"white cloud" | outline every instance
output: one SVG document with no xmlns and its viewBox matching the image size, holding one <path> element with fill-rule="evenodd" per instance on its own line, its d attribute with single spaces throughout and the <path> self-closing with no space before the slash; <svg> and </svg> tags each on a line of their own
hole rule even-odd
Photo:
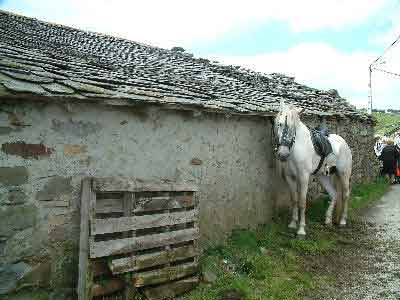
<svg viewBox="0 0 400 300">
<path fill-rule="evenodd" d="M 98 31 L 121 36 L 134 40 L 164 47 L 169 47 L 177 45 L 190 46 L 193 42 L 208 41 L 219 38 L 224 34 L 234 30 L 239 31 L 258 24 L 273 21 L 281 21 L 287 23 L 293 31 L 309 31 L 327 28 L 339 29 L 360 23 L 384 6 L 386 2 L 392 0 L 305 0 L 301 1 L 285 0 L 248 0 L 244 1 L 226 0 L 208 0 L 196 1 L 170 0 L 166 1 L 156 0 L 137 1 L 73 0 L 56 1 L 46 0 L 32 2 L 25 0 L 19 9 L 15 6 L 15 10 L 29 15 L 43 17 L 50 21 L 57 22 L 76 27 Z M 9 1 L 5 8 L 13 9 L 13 2 Z"/>
<path fill-rule="evenodd" d="M 214 56 L 213 58 L 225 63 L 245 66 L 258 71 L 267 73 L 278 72 L 290 75 L 295 76 L 296 81 L 316 88 L 327 90 L 332 88 L 337 89 L 340 95 L 345 98 L 351 103 L 359 107 L 365 107 L 368 102 L 368 77 L 369 79 L 368 67 L 371 61 L 376 57 L 376 53 L 360 52 L 354 52 L 349 54 L 338 50 L 324 43 L 302 43 L 284 52 L 269 53 L 251 56 Z M 398 82 L 390 80 L 386 77 L 374 72 L 373 85 L 375 104 L 381 107 L 388 107 L 392 106 L 399 107 L 396 98 L 393 97 L 396 93 Z"/>
<path fill-rule="evenodd" d="M 351 30 L 352 26 L 362 23 L 382 10 L 397 4 L 396 0 L 305 0 L 301 1 L 285 0 L 248 0 L 244 1 L 226 0 L 210 0 L 196 1 L 170 0 L 166 1 L 156 0 L 109 1 L 103 0 L 65 0 L 59 1 L 47 0 L 37 1 L 21 0 L 18 6 L 13 1 L 9 0 L 2 7 L 19 13 L 66 25 L 110 34 L 149 44 L 168 48 L 174 46 L 190 47 L 195 43 L 206 43 L 219 38 L 230 32 L 244 32 L 251 27 L 274 21 L 280 21 L 287 24 L 291 30 L 296 32 L 328 29 L 339 30 Z M 299 81 L 311 86 L 324 89 L 336 88 L 340 94 L 359 106 L 366 105 L 368 94 L 368 64 L 377 57 L 377 53 L 355 52 L 348 54 L 321 43 L 307 44 L 303 43 L 280 53 L 269 53 L 246 57 L 219 57 L 223 62 L 245 65 L 253 69 L 268 72 L 280 72 L 294 75 Z M 374 90 L 376 99 L 383 97 L 378 103 L 382 106 L 397 105 L 394 101 L 396 83 L 376 76 Z M 398 12 L 390 16 L 393 25 L 391 31 L 385 34 L 390 37 L 400 25 Z M 377 42 L 386 36 L 374 37 Z M 400 61 L 399 67 L 392 70 L 400 71 Z"/>
</svg>

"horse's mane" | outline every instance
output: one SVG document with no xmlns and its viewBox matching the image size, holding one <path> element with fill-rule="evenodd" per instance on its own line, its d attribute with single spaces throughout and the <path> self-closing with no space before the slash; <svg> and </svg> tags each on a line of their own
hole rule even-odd
<svg viewBox="0 0 400 300">
<path fill-rule="evenodd" d="M 297 126 L 300 121 L 300 119 L 298 111 L 293 105 L 283 105 L 280 112 L 278 114 L 278 118 L 286 118 L 287 116 L 287 123 L 290 128 L 297 127 Z"/>
</svg>

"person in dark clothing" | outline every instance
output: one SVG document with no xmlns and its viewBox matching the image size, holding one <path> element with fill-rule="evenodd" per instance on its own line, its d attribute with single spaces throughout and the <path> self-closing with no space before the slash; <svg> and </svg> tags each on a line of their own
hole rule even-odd
<svg viewBox="0 0 400 300">
<path fill-rule="evenodd" d="M 394 180 L 396 172 L 397 165 L 397 161 L 399 158 L 399 153 L 397 149 L 392 140 L 389 140 L 386 145 L 383 149 L 381 154 L 379 158 L 383 163 L 382 175 L 384 175 L 389 179 L 391 183 L 394 183 Z"/>
</svg>

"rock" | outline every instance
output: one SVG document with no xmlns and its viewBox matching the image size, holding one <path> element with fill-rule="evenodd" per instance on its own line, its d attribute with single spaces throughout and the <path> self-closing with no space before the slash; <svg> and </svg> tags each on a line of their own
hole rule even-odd
<svg viewBox="0 0 400 300">
<path fill-rule="evenodd" d="M 19 156 L 26 159 L 32 159 L 30 158 L 38 159 L 41 157 L 49 157 L 53 152 L 55 150 L 42 144 L 28 144 L 23 141 L 16 141 L 14 142 L 10 142 L 2 144 L 1 149 L 5 154 Z"/>
<path fill-rule="evenodd" d="M 46 289 L 34 288 L 29 288 L 25 289 L 22 289 L 17 292 L 12 294 L 8 296 L 7 300 L 48 300 L 52 298 L 50 298 L 49 291 Z M 72 298 L 62 297 L 57 297 L 59 298 L 54 298 L 52 299 L 63 300 L 71 299 L 72 300 Z"/>
<path fill-rule="evenodd" d="M 2 73 L 15 79 L 24 80 L 22 81 L 27 81 L 35 83 L 49 83 L 55 81 L 51 78 L 39 76 L 32 74 L 28 73 L 28 74 L 21 73 L 10 71 L 4 71 L 3 69 Z"/>
<path fill-rule="evenodd" d="M 28 171 L 26 167 L 20 166 L 16 166 L 14 167 L 0 167 L 0 184 L 2 184 L 6 186 L 11 186 L 20 185 L 28 182 Z"/>
<path fill-rule="evenodd" d="M 202 160 L 198 158 L 193 158 L 190 163 L 192 164 L 190 165 L 197 165 L 195 166 L 199 165 L 202 165 Z"/>
<path fill-rule="evenodd" d="M 23 262 L 18 262 L 20 263 L 5 266 L 0 268 L 0 295 L 3 295 L 11 292 L 16 289 L 18 282 L 27 274 L 32 270 L 31 266 Z"/>
<path fill-rule="evenodd" d="M 73 94 L 74 92 L 74 90 L 73 89 L 58 83 L 51 83 L 49 84 L 42 84 L 42 87 L 48 91 L 51 92 L 63 94 Z"/>
<path fill-rule="evenodd" d="M 26 203 L 27 197 L 27 196 L 24 192 L 17 190 L 12 190 L 8 192 L 10 193 L 4 195 L 4 199 L 2 200 L 0 200 L 0 204 L 7 205 L 18 205 Z"/>
<path fill-rule="evenodd" d="M 56 247 L 51 250 L 51 259 L 52 263 L 51 268 L 51 276 L 50 285 L 53 290 L 61 290 L 70 288 L 75 286 L 78 275 L 78 268 L 79 246 L 70 241 L 63 241 L 65 242 L 58 243 Z"/>
<path fill-rule="evenodd" d="M 2 261 L 9 264 L 17 262 L 22 260 L 26 258 L 36 258 L 41 259 L 49 256 L 48 243 L 48 236 L 47 231 L 37 228 L 32 227 L 19 232 L 7 240 L 4 248 L 3 253 Z"/>
<path fill-rule="evenodd" d="M 34 226 L 36 222 L 37 210 L 36 206 L 32 204 L 25 204 L 27 205 L 9 206 L 0 206 L 0 236 L 9 237 L 21 230 Z"/>
<path fill-rule="evenodd" d="M 221 299 L 224 300 L 240 300 L 244 298 L 242 293 L 239 291 L 232 289 L 233 290 L 228 290 L 221 293 Z"/>
<path fill-rule="evenodd" d="M 24 277 L 22 278 L 18 284 L 18 286 L 22 286 L 27 287 L 25 286 L 40 287 L 48 287 L 50 283 L 51 275 L 51 265 L 49 260 L 46 261 L 33 266 L 30 271 L 31 272 L 26 273 Z"/>
<path fill-rule="evenodd" d="M 36 199 L 41 201 L 60 200 L 60 199 L 62 195 L 70 195 L 72 191 L 71 181 L 71 177 L 66 178 L 64 177 L 57 176 L 52 178 L 46 183 L 46 184 L 43 189 L 36 194 Z"/>
<path fill-rule="evenodd" d="M 217 279 L 218 278 L 216 274 L 213 272 L 209 270 L 205 270 L 202 275 L 202 278 L 205 283 L 214 283 Z"/>
<path fill-rule="evenodd" d="M 328 94 L 334 97 L 340 97 L 338 91 L 335 89 L 331 89 L 327 91 Z"/>
<path fill-rule="evenodd" d="M 78 121 L 70 120 L 66 122 L 60 121 L 56 119 L 53 119 L 51 128 L 60 134 L 77 136 L 78 137 L 85 138 L 90 135 L 93 134 L 97 133 L 102 127 L 102 125 L 98 123 L 87 122 L 83 121 Z"/>
<path fill-rule="evenodd" d="M 0 135 L 9 135 L 14 129 L 12 127 L 0 126 Z"/>
<path fill-rule="evenodd" d="M 7 89 L 12 91 L 15 92 L 27 93 L 40 94 L 44 94 L 47 92 L 38 84 L 32 83 L 25 81 L 14 79 L 5 79 L 0 76 L 0 80 L 4 80 L 3 84 Z"/>
<path fill-rule="evenodd" d="M 175 46 L 171 48 L 171 51 L 174 52 L 185 52 L 185 49 L 183 47 Z"/>
<path fill-rule="evenodd" d="M 113 91 L 109 90 L 103 88 L 99 86 L 94 85 L 70 80 L 65 80 L 61 82 L 67 86 L 79 91 L 88 92 L 98 94 L 111 94 L 112 92 Z"/>
</svg>

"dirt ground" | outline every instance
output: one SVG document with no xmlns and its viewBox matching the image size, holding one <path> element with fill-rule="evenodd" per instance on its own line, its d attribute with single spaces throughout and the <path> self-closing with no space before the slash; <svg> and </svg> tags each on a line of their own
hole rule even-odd
<svg viewBox="0 0 400 300">
<path fill-rule="evenodd" d="M 357 300 L 366 299 L 400 299 L 400 185 L 394 185 L 384 197 L 372 206 L 365 209 L 352 218 L 347 228 L 341 229 L 342 235 L 340 241 L 341 247 L 332 255 L 321 257 L 308 257 L 307 269 L 321 276 L 328 276 L 336 279 L 329 283 L 325 284 L 323 288 L 313 292 L 305 298 L 310 300 L 331 299 Z M 331 230 L 338 230 L 336 227 Z"/>
</svg>

